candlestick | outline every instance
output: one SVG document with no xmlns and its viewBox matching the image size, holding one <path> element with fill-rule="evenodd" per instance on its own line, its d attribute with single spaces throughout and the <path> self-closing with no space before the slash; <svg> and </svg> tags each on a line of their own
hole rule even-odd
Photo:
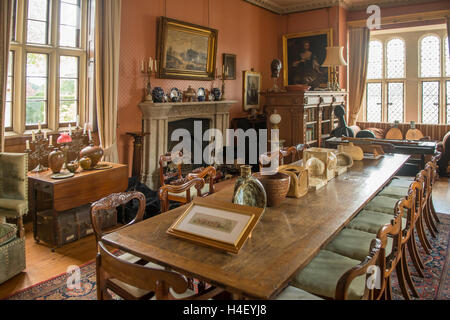
<svg viewBox="0 0 450 320">
<path fill-rule="evenodd" d="M 35 141 L 35 133 L 36 132 L 32 131 L 32 141 Z"/>
<path fill-rule="evenodd" d="M 28 140 L 26 140 L 26 150 L 30 150 L 30 141 Z"/>
</svg>

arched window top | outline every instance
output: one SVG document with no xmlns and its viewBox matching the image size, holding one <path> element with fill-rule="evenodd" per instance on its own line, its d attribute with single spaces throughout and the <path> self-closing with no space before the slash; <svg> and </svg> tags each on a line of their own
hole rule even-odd
<svg viewBox="0 0 450 320">
<path fill-rule="evenodd" d="M 381 41 L 377 40 L 371 40 L 369 44 L 369 55 L 368 70 L 367 79 L 381 79 L 383 76 L 383 45 Z"/>
<path fill-rule="evenodd" d="M 420 77 L 441 77 L 441 55 L 440 40 L 439 36 L 432 34 L 423 37 L 420 41 Z"/>
<path fill-rule="evenodd" d="M 386 60 L 387 64 L 386 75 L 387 78 L 405 78 L 405 41 L 400 38 L 393 38 L 387 42 L 386 49 Z"/>
</svg>

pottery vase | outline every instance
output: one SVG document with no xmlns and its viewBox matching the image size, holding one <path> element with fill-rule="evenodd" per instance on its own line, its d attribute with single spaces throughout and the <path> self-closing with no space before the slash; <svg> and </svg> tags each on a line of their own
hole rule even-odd
<svg viewBox="0 0 450 320">
<path fill-rule="evenodd" d="M 218 88 L 213 88 L 211 92 L 214 98 L 214 101 L 220 101 L 221 95 L 221 90 Z"/>
<path fill-rule="evenodd" d="M 79 163 L 76 161 L 72 161 L 66 164 L 66 166 L 67 170 L 72 173 L 74 173 L 78 170 L 79 166 Z"/>
<path fill-rule="evenodd" d="M 155 87 L 152 92 L 152 97 L 154 102 L 156 103 L 160 103 L 164 102 L 164 90 L 160 87 Z"/>
<path fill-rule="evenodd" d="M 235 185 L 233 197 L 232 202 L 236 204 L 242 205 L 262 208 L 266 208 L 267 204 L 267 196 L 264 188 L 260 181 L 251 175 L 251 166 L 241 166 L 241 174 L 237 181 Z"/>
<path fill-rule="evenodd" d="M 61 170 L 65 162 L 65 155 L 63 151 L 59 150 L 59 148 L 56 148 L 49 154 L 48 159 L 49 166 L 53 173 L 55 174 L 60 173 Z"/>
<path fill-rule="evenodd" d="M 103 156 L 103 149 L 100 147 L 92 144 L 87 147 L 81 150 L 80 154 L 80 158 L 86 157 L 90 158 L 92 162 L 91 164 L 91 168 L 95 167 L 101 159 Z"/>
</svg>

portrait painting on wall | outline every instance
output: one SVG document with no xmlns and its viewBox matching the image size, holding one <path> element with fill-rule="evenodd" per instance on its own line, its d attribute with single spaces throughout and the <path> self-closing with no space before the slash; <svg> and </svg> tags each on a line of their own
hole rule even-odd
<svg viewBox="0 0 450 320">
<path fill-rule="evenodd" d="M 326 58 L 326 46 L 332 46 L 332 29 L 321 31 L 287 35 L 283 36 L 283 47 L 284 71 L 284 86 L 302 84 L 311 86 L 312 88 L 327 87 L 330 76 L 328 67 L 320 67 Z"/>
<path fill-rule="evenodd" d="M 226 76 L 226 80 L 235 80 L 236 78 L 236 55 L 234 54 L 230 54 L 224 53 L 223 56 L 223 63 L 224 67 L 227 72 Z"/>
<path fill-rule="evenodd" d="M 261 82 L 262 80 L 261 73 L 252 71 L 244 71 L 244 81 L 243 100 L 244 110 L 246 111 L 252 109 L 258 109 L 259 111 L 260 105 L 260 96 L 259 94 L 261 90 Z"/>
<path fill-rule="evenodd" d="M 204 80 L 213 80 L 216 62 L 218 30 L 213 29 L 171 19 L 165 17 L 161 17 L 159 22 L 157 54 L 159 61 L 158 77 L 163 78 Z"/>
</svg>

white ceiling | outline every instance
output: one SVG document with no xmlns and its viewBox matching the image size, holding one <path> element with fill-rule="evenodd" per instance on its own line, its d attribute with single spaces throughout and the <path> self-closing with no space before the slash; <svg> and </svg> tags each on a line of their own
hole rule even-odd
<svg viewBox="0 0 450 320">
<path fill-rule="evenodd" d="M 243 0 L 245 1 L 264 8 L 279 14 L 285 14 L 316 9 L 330 7 L 340 5 L 344 7 L 348 10 L 364 10 L 370 5 L 376 4 L 382 7 L 403 5 L 415 3 L 422 3 L 429 2 L 432 0 Z"/>
</svg>

